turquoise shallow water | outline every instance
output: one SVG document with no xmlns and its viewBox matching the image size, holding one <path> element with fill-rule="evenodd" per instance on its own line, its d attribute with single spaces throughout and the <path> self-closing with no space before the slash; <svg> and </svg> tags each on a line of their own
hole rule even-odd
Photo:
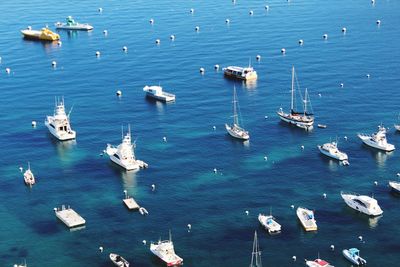
<svg viewBox="0 0 400 267">
<path fill-rule="evenodd" d="M 350 266 L 341 255 L 342 248 L 358 247 L 371 266 L 395 266 L 399 259 L 399 242 L 400 197 L 390 192 L 386 181 L 397 178 L 399 153 L 384 154 L 364 147 L 355 135 L 359 132 L 373 132 L 380 123 L 389 127 L 388 140 L 400 148 L 399 136 L 392 126 L 397 120 L 400 61 L 399 48 L 400 3 L 396 1 L 376 1 L 375 6 L 368 1 L 268 1 L 269 11 L 264 10 L 265 1 L 174 1 L 102 1 L 56 2 L 34 0 L 27 3 L 19 1 L 0 2 L 0 86 L 2 93 L 0 99 L 0 143 L 3 151 L 0 155 L 0 266 L 11 266 L 26 259 L 29 266 L 112 266 L 107 256 L 111 252 L 121 253 L 136 266 L 163 266 L 141 242 L 166 238 L 171 228 L 177 253 L 184 258 L 185 266 L 245 266 L 249 264 L 254 229 L 258 231 L 264 266 L 304 266 L 303 259 L 320 256 L 336 266 Z M 280 123 L 275 110 L 289 105 L 291 69 L 294 63 L 301 86 L 309 89 L 317 123 L 327 124 L 328 128 L 307 133 Z M 137 157 L 149 163 L 151 168 L 134 173 L 126 173 L 99 155 L 108 143 L 117 144 L 120 140 L 120 126 L 132 124 L 133 135 L 137 142 Z M 62 20 L 72 14 L 79 22 L 90 22 L 96 28 L 91 32 L 61 32 L 62 46 L 23 40 L 18 31 L 29 26 L 39 28 Z M 67 108 L 74 107 L 71 117 L 72 125 L 77 132 L 77 141 L 62 143 L 52 140 L 43 123 L 45 116 L 52 113 L 54 96 L 64 96 Z M 375 196 L 384 211 L 383 218 L 371 219 L 348 209 L 338 194 L 343 190 Z M 229 138 L 222 125 L 230 119 L 232 90 L 236 85 L 244 124 L 251 134 L 250 143 L 245 145 Z M 257 82 L 251 85 L 224 79 L 221 71 L 214 71 L 213 65 L 247 65 L 250 58 L 259 75 Z M 54 216 L 53 207 L 68 203 L 87 220 L 85 230 L 70 232 Z M 349 154 L 351 166 L 343 167 L 321 156 L 315 146 L 340 136 L 339 146 Z M 142 91 L 143 85 L 159 84 L 177 95 L 176 103 L 166 105 L 146 100 Z M 319 229 L 317 233 L 304 233 L 290 205 L 307 207 L 315 210 Z M 271 206 L 284 231 L 276 236 L 268 236 L 258 224 L 257 213 L 268 212 Z M 121 202 L 124 188 L 150 212 L 148 217 L 127 211 Z M 37 177 L 37 184 L 30 190 L 24 186 L 18 168 L 28 161 Z M 122 98 L 115 97 L 116 90 L 123 90 Z M 35 130 L 30 126 L 33 119 L 39 123 Z M 205 75 L 199 75 L 199 67 L 205 67 Z M 193 226 L 189 234 L 185 225 L 189 223 Z M 57 61 L 57 69 L 50 67 L 53 60 Z M 170 34 L 177 36 L 174 42 L 169 41 Z M 297 45 L 299 38 L 304 40 L 304 46 Z M 157 185 L 156 192 L 150 191 L 153 183 Z M 101 51 L 100 59 L 95 57 L 95 51 Z M 104 246 L 104 253 L 99 253 L 98 246 Z M 255 60 L 257 54 L 262 56 L 260 63 Z M 280 53 L 281 48 L 286 48 L 286 56 Z M 348 28 L 345 36 L 341 31 L 342 27 Z M 149 24 L 150 17 L 155 20 L 154 26 Z M 122 51 L 123 45 L 128 47 L 127 54 Z M 5 73 L 6 67 L 11 69 L 10 76 Z M 365 242 L 357 241 L 360 234 Z M 293 254 L 299 259 L 292 263 Z M 328 40 L 321 38 L 326 32 Z"/>
</svg>

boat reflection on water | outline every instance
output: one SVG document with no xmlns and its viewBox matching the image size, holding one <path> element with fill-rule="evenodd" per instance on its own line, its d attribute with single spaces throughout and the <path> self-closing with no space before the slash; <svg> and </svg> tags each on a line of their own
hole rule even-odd
<svg viewBox="0 0 400 267">
<path fill-rule="evenodd" d="M 247 81 L 244 81 L 242 82 L 242 86 L 248 90 L 255 90 L 257 87 L 257 80 L 251 80 Z"/>
<path fill-rule="evenodd" d="M 71 154 L 73 150 L 73 148 L 75 148 L 77 144 L 76 140 L 59 141 L 54 138 L 51 138 L 52 137 L 49 132 L 48 134 L 49 134 L 51 142 L 54 144 L 58 155 L 62 161 L 69 161 L 70 159 L 73 155 Z"/>
<path fill-rule="evenodd" d="M 376 228 L 378 225 L 379 220 L 384 216 L 382 215 L 374 217 L 370 217 L 368 223 L 369 221 L 369 227 L 372 229 Z"/>
<path fill-rule="evenodd" d="M 384 167 L 385 165 L 386 160 L 392 155 L 393 155 L 393 152 L 374 151 L 373 151 L 370 152 L 373 153 L 379 167 Z"/>
<path fill-rule="evenodd" d="M 134 170 L 130 171 L 123 171 L 121 172 L 121 176 L 123 183 L 123 188 L 126 190 L 136 187 L 137 185 L 136 172 L 137 174 L 138 170 Z"/>
</svg>

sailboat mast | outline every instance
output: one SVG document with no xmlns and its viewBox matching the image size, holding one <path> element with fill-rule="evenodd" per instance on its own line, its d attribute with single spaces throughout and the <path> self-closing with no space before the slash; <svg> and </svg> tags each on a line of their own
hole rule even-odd
<svg viewBox="0 0 400 267">
<path fill-rule="evenodd" d="M 306 115 L 307 109 L 307 102 L 308 98 L 307 100 L 308 96 L 308 92 L 306 87 L 305 91 L 304 102 L 304 115 Z"/>
<path fill-rule="evenodd" d="M 261 253 L 259 249 L 259 245 L 257 237 L 257 231 L 255 231 L 254 239 L 253 244 L 253 249 L 251 262 L 250 267 L 262 267 L 261 257 Z"/>
<path fill-rule="evenodd" d="M 238 121 L 237 108 L 236 91 L 236 87 L 234 85 L 234 89 L 233 104 L 233 123 L 236 125 L 238 125 Z"/>
<path fill-rule="evenodd" d="M 291 111 L 295 110 L 294 109 L 294 80 L 295 70 L 293 65 L 292 68 L 292 75 L 291 90 Z"/>
</svg>

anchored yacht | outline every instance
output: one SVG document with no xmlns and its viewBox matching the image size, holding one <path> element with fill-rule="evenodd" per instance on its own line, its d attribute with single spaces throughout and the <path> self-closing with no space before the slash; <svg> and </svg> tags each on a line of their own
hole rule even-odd
<svg viewBox="0 0 400 267">
<path fill-rule="evenodd" d="M 256 80 L 258 76 L 257 77 L 257 73 L 250 65 L 247 67 L 229 66 L 223 69 L 224 71 L 224 75 L 231 78 L 234 78 L 247 81 L 254 80 Z"/>
<path fill-rule="evenodd" d="M 318 145 L 318 149 L 319 149 L 321 153 L 331 158 L 341 161 L 347 161 L 348 159 L 348 157 L 346 153 L 340 151 L 337 146 L 337 140 L 336 142 L 332 142 L 326 143 L 322 145 Z"/>
<path fill-rule="evenodd" d="M 148 164 L 142 161 L 135 158 L 134 147 L 135 149 L 135 143 L 132 144 L 131 139 L 130 125 L 128 131 L 124 137 L 122 133 L 122 143 L 116 147 L 111 145 L 112 144 L 107 144 L 106 151 L 110 158 L 110 160 L 127 170 L 135 170 L 141 168 L 147 168 Z"/>
<path fill-rule="evenodd" d="M 168 265 L 166 266 L 171 266 L 182 265 L 183 263 L 183 259 L 176 254 L 174 250 L 174 247 L 171 236 L 171 232 L 169 240 L 161 241 L 160 239 L 157 243 L 152 242 L 150 245 L 150 251 L 155 255 L 158 257 Z"/>
<path fill-rule="evenodd" d="M 54 114 L 53 116 L 47 116 L 45 122 L 45 124 L 49 130 L 51 134 L 57 138 L 58 140 L 62 141 L 74 139 L 76 138 L 76 133 L 75 131 L 71 129 L 70 121 L 69 119 L 72 108 L 68 114 L 68 116 L 65 112 L 64 101 L 62 98 L 61 101 L 60 101 L 56 99 Z"/>
<path fill-rule="evenodd" d="M 296 212 L 299 219 L 301 223 L 305 230 L 306 231 L 315 231 L 317 230 L 317 226 L 316 221 L 314 217 L 314 212 L 305 208 L 301 207 L 298 207 Z"/>
<path fill-rule="evenodd" d="M 110 260 L 114 263 L 114 265 L 121 267 L 129 267 L 130 265 L 128 261 L 126 259 L 119 255 L 114 253 L 110 253 L 109 256 Z"/>
<path fill-rule="evenodd" d="M 370 216 L 378 216 L 382 214 L 383 212 L 378 203 L 375 199 L 365 195 L 360 195 L 351 193 L 347 193 L 341 192 L 341 195 L 346 204 L 350 207 L 362 213 L 366 214 Z"/>
<path fill-rule="evenodd" d="M 88 31 L 93 29 L 93 26 L 90 25 L 86 23 L 84 24 L 76 22 L 72 17 L 73 16 L 68 16 L 66 19 L 66 23 L 57 22 L 55 25 L 57 29 L 72 30 L 81 30 Z"/>
<path fill-rule="evenodd" d="M 303 112 L 296 111 L 295 108 L 296 103 L 295 102 L 296 98 L 295 91 L 295 77 L 298 85 L 296 73 L 293 65 L 292 69 L 292 73 L 291 94 L 291 103 L 290 112 L 285 113 L 281 107 L 277 113 L 281 120 L 288 123 L 292 124 L 300 128 L 307 130 L 312 130 L 314 122 L 314 117 L 313 113 L 308 112 L 307 109 L 308 103 L 311 103 L 309 97 L 307 89 L 305 90 L 305 94 L 304 99 L 301 99 L 303 104 Z"/>
<path fill-rule="evenodd" d="M 175 96 L 176 95 L 165 92 L 161 86 L 148 86 L 146 85 L 143 89 L 144 92 L 146 92 L 146 96 L 149 97 L 162 101 L 167 102 L 175 101 Z"/>
<path fill-rule="evenodd" d="M 362 134 L 358 134 L 358 136 L 363 142 L 365 144 L 371 147 L 388 152 L 395 150 L 395 146 L 391 144 L 388 143 L 386 137 L 386 129 L 382 126 L 378 126 L 378 132 L 371 134 L 373 135 Z"/>
<path fill-rule="evenodd" d="M 356 248 L 351 248 L 349 249 L 344 249 L 342 252 L 345 258 L 348 260 L 352 263 L 358 266 L 363 265 L 367 263 L 367 261 L 361 257 L 360 257 L 359 253 L 361 252 Z"/>
</svg>

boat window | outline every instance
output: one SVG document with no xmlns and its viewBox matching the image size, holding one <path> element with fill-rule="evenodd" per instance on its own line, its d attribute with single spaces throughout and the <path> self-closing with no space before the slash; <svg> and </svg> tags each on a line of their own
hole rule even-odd
<svg viewBox="0 0 400 267">
<path fill-rule="evenodd" d="M 114 154 L 114 158 L 115 157 L 118 159 L 120 159 L 118 155 L 116 154 Z"/>
<path fill-rule="evenodd" d="M 63 128 L 65 127 L 59 127 L 59 130 L 62 131 L 63 131 Z"/>
<path fill-rule="evenodd" d="M 358 199 L 354 199 L 354 203 L 355 202 L 359 204 L 364 207 L 366 207 L 365 203 L 364 203 Z"/>
</svg>

